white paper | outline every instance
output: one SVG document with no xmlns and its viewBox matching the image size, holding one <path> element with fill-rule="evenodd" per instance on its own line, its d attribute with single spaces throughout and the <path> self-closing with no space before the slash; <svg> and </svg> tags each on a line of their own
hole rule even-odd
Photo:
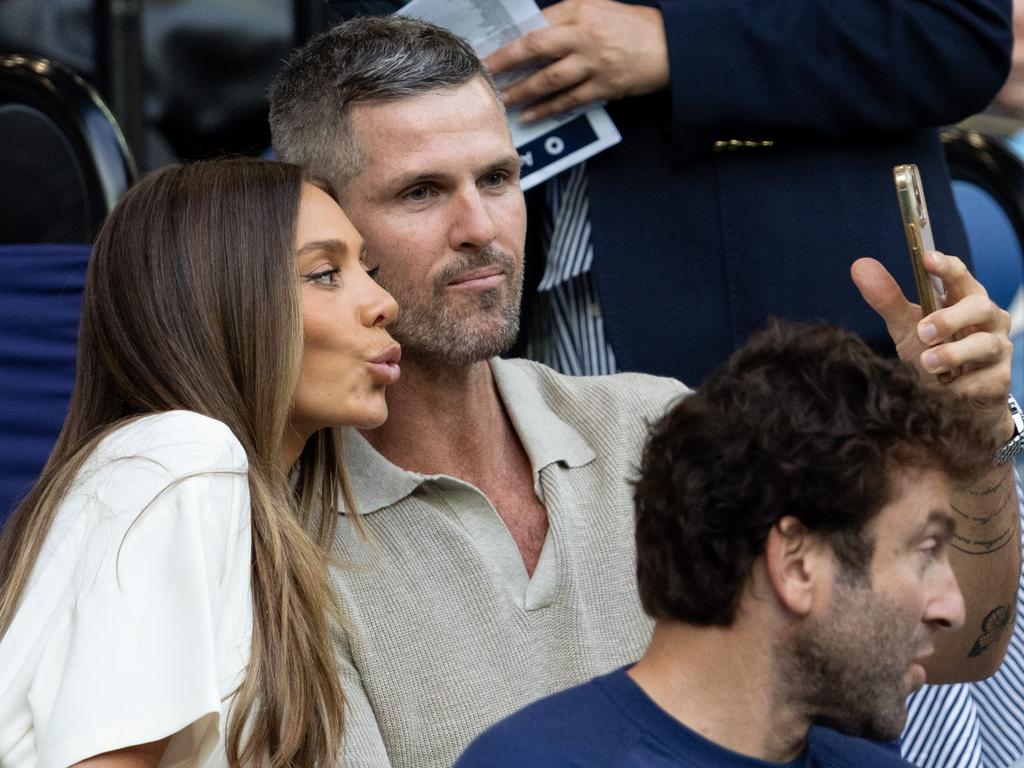
<svg viewBox="0 0 1024 768">
<path fill-rule="evenodd" d="M 526 190 L 579 163 L 621 140 L 621 136 L 607 113 L 599 103 L 585 109 L 563 114 L 526 125 L 519 119 L 520 109 L 508 110 L 509 125 L 513 142 L 520 154 L 522 165 L 521 187 Z M 413 0 L 396 13 L 425 20 L 446 28 L 469 41 L 481 59 L 504 45 L 532 30 L 546 26 L 547 22 L 534 0 Z M 529 70 L 517 70 L 498 77 L 499 87 L 522 78 Z"/>
</svg>

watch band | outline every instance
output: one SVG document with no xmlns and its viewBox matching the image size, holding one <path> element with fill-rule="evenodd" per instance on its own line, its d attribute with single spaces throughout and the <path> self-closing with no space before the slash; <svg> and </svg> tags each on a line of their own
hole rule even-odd
<svg viewBox="0 0 1024 768">
<path fill-rule="evenodd" d="M 995 465 L 1003 465 L 1024 451 L 1024 413 L 1013 395 L 1008 395 L 1008 401 L 1009 407 L 1014 426 L 1014 433 L 1010 439 L 996 455 L 995 460 Z"/>
</svg>

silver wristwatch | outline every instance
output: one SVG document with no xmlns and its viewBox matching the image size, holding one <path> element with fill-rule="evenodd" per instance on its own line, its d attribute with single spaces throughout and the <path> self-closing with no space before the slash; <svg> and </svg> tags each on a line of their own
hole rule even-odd
<svg viewBox="0 0 1024 768">
<path fill-rule="evenodd" d="M 1009 395 L 1008 400 L 1009 407 L 1014 427 L 1014 432 L 1008 443 L 995 455 L 995 465 L 1002 465 L 1009 461 L 1019 454 L 1024 451 L 1024 413 L 1013 395 Z"/>
</svg>

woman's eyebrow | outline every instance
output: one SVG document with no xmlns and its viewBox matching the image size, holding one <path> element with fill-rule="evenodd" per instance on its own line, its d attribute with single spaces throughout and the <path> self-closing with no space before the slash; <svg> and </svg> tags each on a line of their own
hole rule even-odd
<svg viewBox="0 0 1024 768">
<path fill-rule="evenodd" d="M 297 255 L 301 257 L 311 252 L 328 252 L 340 257 L 345 256 L 348 252 L 348 245 L 344 241 L 336 239 L 325 239 L 306 243 L 298 249 Z"/>
</svg>

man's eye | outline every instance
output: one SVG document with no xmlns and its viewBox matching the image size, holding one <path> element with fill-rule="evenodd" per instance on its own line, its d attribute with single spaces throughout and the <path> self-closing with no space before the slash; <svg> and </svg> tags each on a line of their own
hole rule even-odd
<svg viewBox="0 0 1024 768">
<path fill-rule="evenodd" d="M 335 285 L 337 281 L 336 277 L 340 272 L 340 268 L 334 267 L 329 269 L 309 273 L 303 276 L 307 282 L 321 285 L 330 286 Z"/>
<path fill-rule="evenodd" d="M 485 175 L 482 180 L 484 185 L 490 187 L 500 187 L 506 182 L 507 178 L 506 174 L 497 172 L 496 172 Z"/>
<path fill-rule="evenodd" d="M 945 550 L 946 542 L 944 539 L 936 539 L 932 538 L 925 542 L 921 549 L 928 557 L 933 559 L 941 556 Z"/>
<path fill-rule="evenodd" d="M 421 202 L 426 200 L 430 195 L 430 189 L 424 185 L 419 187 L 415 188 L 406 193 L 405 197 L 412 202 Z"/>
</svg>

